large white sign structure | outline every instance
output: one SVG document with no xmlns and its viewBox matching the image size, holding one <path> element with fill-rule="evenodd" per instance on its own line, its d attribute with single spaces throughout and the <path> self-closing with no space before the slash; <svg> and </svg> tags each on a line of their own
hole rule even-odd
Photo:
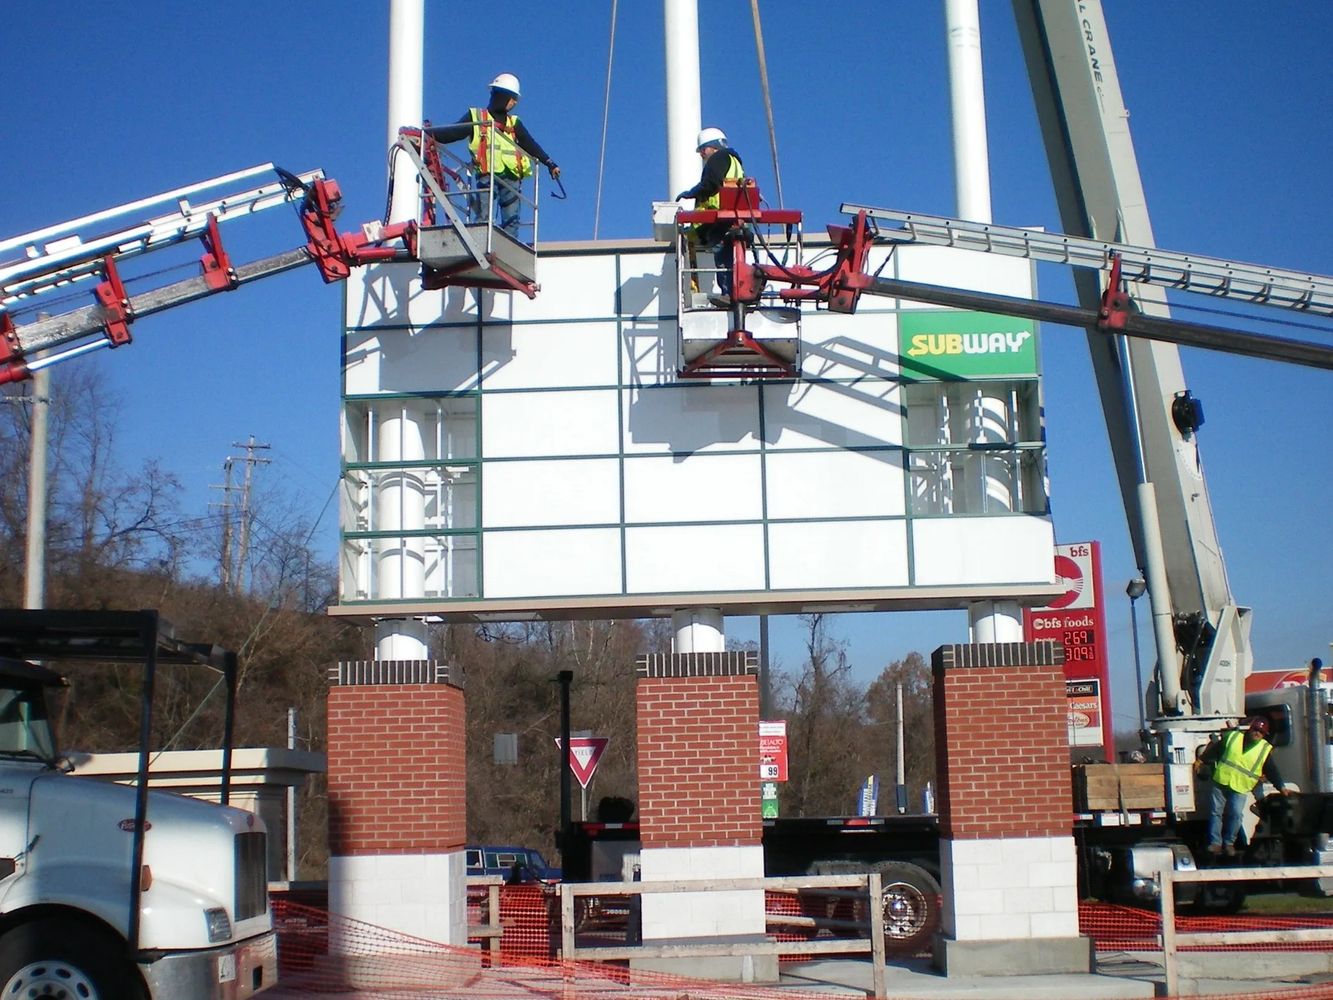
<svg viewBox="0 0 1333 1000">
<path fill-rule="evenodd" d="M 1053 540 L 1046 494 L 1035 329 L 1022 321 L 868 297 L 857 314 L 805 313 L 799 379 L 697 383 L 680 378 L 675 258 L 659 245 L 599 243 L 543 250 L 538 298 L 466 289 L 422 291 L 412 265 L 373 266 L 349 283 L 345 315 L 341 614 L 438 615 L 448 619 L 640 616 L 701 604 L 731 613 L 825 609 L 958 608 L 975 601 L 1050 593 Z M 900 248 L 883 273 L 906 279 L 1029 296 L 1033 281 L 1029 263 L 937 248 Z M 392 439 L 406 425 L 414 429 L 412 442 Z"/>
</svg>

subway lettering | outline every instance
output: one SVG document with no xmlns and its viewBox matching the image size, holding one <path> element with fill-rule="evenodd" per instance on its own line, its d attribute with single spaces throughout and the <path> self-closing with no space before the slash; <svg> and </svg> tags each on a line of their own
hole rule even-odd
<svg viewBox="0 0 1333 1000">
<path fill-rule="evenodd" d="M 989 354 L 1018 353 L 1032 335 L 1030 331 L 1013 332 L 917 334 L 912 336 L 908 355 L 912 357 L 969 354 Z"/>
</svg>

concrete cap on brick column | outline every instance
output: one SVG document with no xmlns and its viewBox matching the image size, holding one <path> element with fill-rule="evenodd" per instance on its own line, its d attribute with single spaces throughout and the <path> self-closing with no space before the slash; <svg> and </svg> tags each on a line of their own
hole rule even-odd
<svg viewBox="0 0 1333 1000">
<path fill-rule="evenodd" d="M 1020 666 L 1063 666 L 1065 654 L 1064 645 L 1051 640 L 1042 640 L 1035 642 L 965 644 L 952 644 L 939 647 L 932 653 L 932 667 L 934 671 L 964 668 L 1005 667 Z"/>
<path fill-rule="evenodd" d="M 459 688 L 464 688 L 464 671 L 460 666 L 433 660 L 358 660 L 340 662 L 329 669 L 328 680 L 334 686 L 381 685 L 447 684 Z"/>
<path fill-rule="evenodd" d="M 759 672 L 758 654 L 752 650 L 724 652 L 657 654 L 641 654 L 636 661 L 637 676 L 641 679 L 752 675 Z"/>
</svg>

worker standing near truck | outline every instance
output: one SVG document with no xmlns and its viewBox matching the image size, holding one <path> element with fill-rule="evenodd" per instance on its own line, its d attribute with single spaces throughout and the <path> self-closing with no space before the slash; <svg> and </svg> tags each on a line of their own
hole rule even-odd
<svg viewBox="0 0 1333 1000">
<path fill-rule="evenodd" d="M 532 159 L 546 166 L 553 179 L 559 178 L 561 171 L 513 111 L 521 96 L 519 79 L 511 73 L 501 73 L 491 82 L 489 104 L 484 108 L 470 108 L 454 124 L 428 129 L 437 142 L 446 143 L 468 138 L 475 176 L 475 191 L 470 199 L 474 222 L 484 219 L 483 199 L 491 190 L 493 177 L 500 181 L 492 193 L 499 206 L 501 228 L 513 235 L 517 234 L 520 213 L 519 192 L 522 179 L 532 174 Z"/>
<path fill-rule="evenodd" d="M 1205 750 L 1203 760 L 1213 763 L 1211 783 L 1211 811 L 1209 822 L 1207 851 L 1210 856 L 1234 856 L 1236 838 L 1240 829 L 1246 800 L 1253 792 L 1261 778 L 1265 779 L 1284 796 L 1288 792 L 1271 755 L 1272 745 L 1267 738 L 1270 734 L 1269 723 L 1262 717 L 1256 716 L 1246 720 L 1244 727 L 1229 730 L 1222 739 Z"/>
<path fill-rule="evenodd" d="M 736 183 L 745 178 L 745 173 L 740 156 L 729 145 L 726 135 L 719 128 L 709 127 L 698 132 L 696 150 L 702 158 L 703 166 L 700 181 L 693 187 L 676 195 L 675 200 L 695 199 L 695 210 L 717 210 L 720 206 L 719 193 L 726 182 Z M 730 243 L 724 239 L 730 227 L 727 223 L 716 222 L 697 225 L 691 230 L 690 237 L 694 245 L 714 248 L 715 263 L 718 269 L 718 285 L 723 297 L 729 297 L 731 292 L 731 266 Z"/>
</svg>

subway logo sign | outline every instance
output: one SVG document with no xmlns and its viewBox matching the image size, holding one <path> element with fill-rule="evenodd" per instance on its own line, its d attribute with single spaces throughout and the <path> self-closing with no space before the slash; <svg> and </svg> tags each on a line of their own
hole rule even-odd
<svg viewBox="0 0 1333 1000">
<path fill-rule="evenodd" d="M 979 312 L 933 310 L 899 314 L 899 350 L 902 373 L 910 377 L 956 379 L 1037 374 L 1036 326 L 1033 320 Z"/>
</svg>

